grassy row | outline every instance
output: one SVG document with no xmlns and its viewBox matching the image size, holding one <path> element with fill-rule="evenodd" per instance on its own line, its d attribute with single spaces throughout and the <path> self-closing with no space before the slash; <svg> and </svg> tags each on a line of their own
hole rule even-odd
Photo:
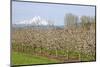
<svg viewBox="0 0 100 67">
<path fill-rule="evenodd" d="M 42 64 L 55 63 L 60 63 L 60 60 L 56 58 L 57 60 L 50 58 L 49 58 L 42 56 L 33 55 L 25 53 L 19 52 L 14 52 L 16 51 L 12 52 L 12 64 L 15 65 L 20 65 L 33 64 Z M 77 60 L 86 61 L 94 61 L 95 59 L 95 57 L 91 55 L 84 54 L 72 51 L 68 51 L 70 52 L 67 54 L 67 52 L 65 57 L 62 57 L 60 58 L 63 59 L 64 58 L 65 62 L 70 62 L 68 61 L 74 60 L 79 61 Z M 60 52 L 62 51 L 57 52 L 60 54 L 62 54 Z M 68 59 L 67 60 L 67 55 L 68 55 Z M 79 60 L 79 56 L 80 54 L 80 58 Z M 53 50 L 52 52 L 54 52 Z M 62 61 L 61 60 L 61 62 L 62 62 Z M 63 60 L 63 62 L 64 62 L 64 61 Z"/>
<path fill-rule="evenodd" d="M 91 61 L 95 60 L 95 56 L 94 55 L 86 54 L 82 52 L 76 51 L 72 50 L 74 51 L 69 51 L 69 49 L 67 53 L 67 50 L 57 50 L 57 55 L 56 59 L 58 59 L 59 60 L 59 58 L 63 58 L 61 59 L 60 60 L 67 61 L 71 59 L 71 60 L 84 61 Z M 37 48 L 35 51 L 35 53 L 34 52 L 34 48 L 30 47 L 27 47 L 25 50 L 25 44 L 24 47 L 20 45 L 16 44 L 18 45 L 13 44 L 13 51 L 15 51 L 28 54 L 31 55 L 35 54 L 34 55 L 41 54 L 42 54 L 43 57 L 43 55 L 50 56 L 56 56 L 56 50 L 49 50 L 45 48 L 44 48 L 41 50 L 41 48 Z M 43 51 L 39 53 L 38 52 L 40 51 Z M 18 50 L 15 50 L 16 49 Z"/>
<path fill-rule="evenodd" d="M 45 57 L 32 55 L 27 54 L 18 52 L 12 52 L 12 65 L 20 65 L 33 64 L 42 64 L 55 63 L 60 62 L 54 59 L 49 59 Z"/>
</svg>

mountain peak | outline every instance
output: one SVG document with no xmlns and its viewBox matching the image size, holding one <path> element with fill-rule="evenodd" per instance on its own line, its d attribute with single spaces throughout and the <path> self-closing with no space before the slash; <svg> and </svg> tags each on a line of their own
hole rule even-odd
<svg viewBox="0 0 100 67">
<path fill-rule="evenodd" d="M 49 21 L 47 19 L 43 19 L 39 16 L 34 16 L 32 19 L 26 20 L 21 21 L 15 24 L 19 24 L 32 25 L 49 25 Z"/>
</svg>

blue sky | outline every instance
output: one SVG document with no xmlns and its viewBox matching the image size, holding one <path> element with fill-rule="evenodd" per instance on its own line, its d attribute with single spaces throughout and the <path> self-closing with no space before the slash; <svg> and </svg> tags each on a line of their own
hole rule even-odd
<svg viewBox="0 0 100 67">
<path fill-rule="evenodd" d="M 57 4 L 53 4 L 39 3 L 24 2 L 19 2 L 13 1 L 12 4 L 12 23 L 17 23 L 19 21 L 27 20 L 33 18 L 35 16 L 40 16 L 42 18 L 48 19 L 55 22 L 56 25 L 63 25 L 64 23 L 64 17 L 66 13 L 70 13 L 74 14 L 78 16 L 84 16 L 82 15 L 89 16 L 95 16 L 95 7 L 91 6 L 86 6 L 72 5 L 67 5 Z"/>
</svg>

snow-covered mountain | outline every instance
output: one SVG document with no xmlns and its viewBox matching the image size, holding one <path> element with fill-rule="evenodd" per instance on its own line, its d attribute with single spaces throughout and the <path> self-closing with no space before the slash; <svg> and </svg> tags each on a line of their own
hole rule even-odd
<svg viewBox="0 0 100 67">
<path fill-rule="evenodd" d="M 32 18 L 32 19 L 20 21 L 21 22 L 14 23 L 17 25 L 21 24 L 22 25 L 50 25 L 52 23 L 48 22 L 50 21 L 46 19 L 42 19 L 40 16 L 36 16 Z"/>
<path fill-rule="evenodd" d="M 12 26 L 15 30 L 16 27 L 17 29 L 20 28 L 26 28 L 24 29 L 28 28 L 41 29 L 63 29 L 63 26 L 55 26 L 54 22 L 50 20 L 41 18 L 40 16 L 36 16 L 30 19 L 26 20 L 25 20 L 12 24 Z"/>
</svg>

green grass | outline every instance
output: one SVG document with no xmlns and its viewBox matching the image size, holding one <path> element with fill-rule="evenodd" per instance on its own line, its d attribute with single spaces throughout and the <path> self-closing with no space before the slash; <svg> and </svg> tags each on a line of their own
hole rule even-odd
<svg viewBox="0 0 100 67">
<path fill-rule="evenodd" d="M 56 63 L 60 63 L 60 61 L 53 59 L 45 58 L 47 57 L 33 55 L 22 53 L 16 52 L 12 52 L 12 65 L 20 65 L 33 64 L 43 64 Z M 95 56 L 88 55 L 84 54 L 81 53 L 81 57 L 80 60 L 83 61 L 94 61 L 95 60 Z M 69 60 L 72 56 L 74 58 L 78 58 L 76 60 L 78 59 L 79 53 L 71 51 L 67 54 L 69 54 Z M 62 54 L 59 50 L 58 54 Z M 54 51 L 53 50 L 53 52 L 54 52 Z M 63 52 L 63 51 L 62 50 L 62 52 Z"/>
<path fill-rule="evenodd" d="M 60 62 L 58 61 L 53 59 L 49 59 L 44 57 L 31 55 L 25 54 L 24 53 L 12 52 L 12 65 L 20 65 L 33 64 L 42 64 L 55 63 Z"/>
<path fill-rule="evenodd" d="M 96 60 L 95 56 L 83 54 L 81 54 L 81 61 L 95 61 Z"/>
</svg>

